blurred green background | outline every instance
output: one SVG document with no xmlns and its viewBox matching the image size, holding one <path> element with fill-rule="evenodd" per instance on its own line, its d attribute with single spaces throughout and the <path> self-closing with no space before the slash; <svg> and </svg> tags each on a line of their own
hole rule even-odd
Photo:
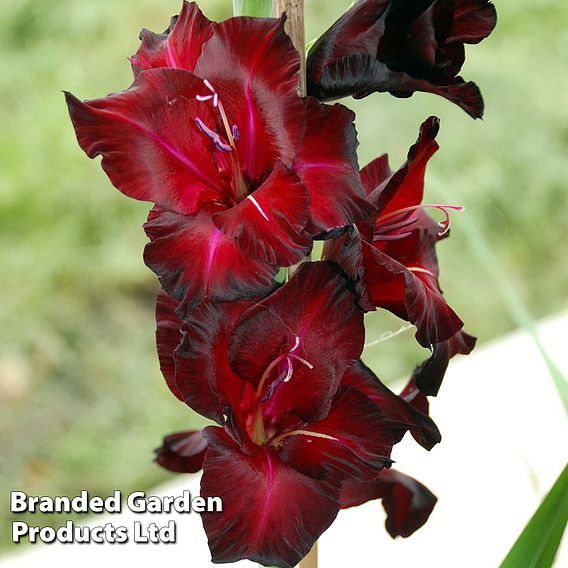
<svg viewBox="0 0 568 568">
<path fill-rule="evenodd" d="M 149 205 L 128 200 L 112 187 L 97 164 L 88 160 L 76 143 L 61 91 L 69 90 L 81 98 L 95 98 L 128 87 L 131 75 L 126 57 L 136 51 L 141 27 L 162 31 L 182 4 L 177 0 L 4 0 L 0 18 L 1 65 L 0 84 L 0 264 L 3 273 L 0 312 L 0 439 L 1 547 L 9 541 L 8 491 L 18 489 L 34 495 L 77 494 L 82 488 L 105 496 L 116 488 L 126 492 L 147 488 L 170 476 L 151 463 L 152 450 L 166 433 L 199 425 L 198 419 L 169 393 L 160 374 L 155 353 L 153 308 L 157 280 L 141 262 L 145 238 L 141 229 Z M 358 112 L 361 165 L 381 153 L 389 152 L 393 168 L 399 167 L 416 137 L 420 123 L 431 113 L 441 117 L 440 151 L 431 161 L 426 190 L 427 200 L 466 205 L 466 213 L 454 215 L 452 237 L 439 246 L 444 291 L 469 330 L 484 342 L 516 327 L 510 306 L 519 298 L 537 319 L 568 307 L 568 191 L 568 4 L 552 0 L 496 2 L 500 20 L 495 34 L 480 45 L 469 47 L 463 76 L 480 84 L 486 103 L 485 120 L 475 121 L 445 100 L 421 93 L 405 101 L 379 94 L 348 105 Z M 368 350 L 365 358 L 386 382 L 406 375 L 428 354 L 414 345 L 411 331 Z M 320 35 L 349 4 L 349 0 L 307 0 L 307 39 Z M 369 341 L 401 326 L 395 318 L 375 315 L 370 318 Z M 213 20 L 231 16 L 230 0 L 202 0 L 201 7 Z"/>
</svg>

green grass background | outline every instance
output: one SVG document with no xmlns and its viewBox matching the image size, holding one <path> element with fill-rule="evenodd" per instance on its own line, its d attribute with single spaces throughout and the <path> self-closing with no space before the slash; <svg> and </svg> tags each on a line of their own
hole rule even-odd
<svg viewBox="0 0 568 568">
<path fill-rule="evenodd" d="M 160 32 L 179 9 L 179 0 L 4 0 L 0 18 L 0 284 L 0 548 L 9 542 L 8 491 L 21 489 L 33 495 L 77 494 L 82 488 L 105 496 L 116 488 L 126 492 L 147 488 L 171 476 L 151 463 L 153 449 L 171 431 L 196 427 L 200 421 L 169 393 L 160 375 L 155 354 L 153 306 L 157 282 L 141 259 L 145 238 L 141 229 L 149 205 L 127 199 L 112 187 L 98 165 L 88 160 L 76 143 L 61 91 L 70 90 L 81 98 L 93 98 L 125 89 L 131 80 L 127 57 L 137 49 L 137 35 L 142 26 Z M 441 117 L 440 152 L 432 159 L 426 189 L 427 200 L 466 205 L 466 213 L 454 215 L 452 237 L 440 245 L 441 281 L 449 301 L 466 323 L 466 328 L 483 342 L 511 330 L 516 322 L 502 295 L 513 288 L 536 318 L 567 308 L 568 292 L 568 27 L 568 4 L 552 0 L 497 1 L 499 20 L 497 31 L 481 45 L 469 47 L 463 76 L 479 83 L 486 101 L 485 120 L 476 122 L 445 100 L 421 93 L 405 101 L 379 94 L 349 105 L 358 113 L 361 164 L 386 151 L 397 168 L 416 137 L 420 123 L 431 113 Z M 366 359 L 386 382 L 407 374 L 427 353 L 414 345 L 411 332 L 367 350 Z M 322 32 L 351 3 L 347 0 L 306 0 L 308 40 Z M 400 326 L 395 317 L 374 315 L 369 318 L 368 341 Z M 480 236 L 489 244 L 500 265 L 499 286 L 478 253 Z M 213 19 L 230 16 L 230 0 L 202 0 L 201 7 Z"/>
</svg>

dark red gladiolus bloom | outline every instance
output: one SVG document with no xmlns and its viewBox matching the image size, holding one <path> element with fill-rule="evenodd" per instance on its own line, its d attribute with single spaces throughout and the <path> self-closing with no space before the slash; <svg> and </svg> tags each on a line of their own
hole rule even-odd
<svg viewBox="0 0 568 568">
<path fill-rule="evenodd" d="M 307 64 L 308 74 L 308 92 L 322 100 L 328 100 L 350 95 L 360 99 L 374 92 L 388 92 L 399 97 L 409 97 L 416 91 L 430 92 L 444 97 L 458 105 L 474 118 L 483 116 L 483 99 L 477 86 L 472 82 L 465 82 L 458 74 L 465 60 L 464 44 L 477 44 L 491 33 L 496 23 L 496 13 L 493 4 L 487 0 L 360 0 L 337 21 L 316 43 L 310 51 Z"/>
<path fill-rule="evenodd" d="M 436 395 L 450 357 L 457 353 L 469 354 L 475 342 L 474 338 L 460 331 L 464 324 L 446 302 L 438 283 L 439 271 L 435 248 L 437 242 L 449 234 L 449 211 L 463 209 L 452 205 L 423 204 L 424 175 L 428 161 L 438 148 L 435 138 L 439 128 L 438 118 L 430 117 L 421 127 L 418 141 L 409 150 L 407 162 L 395 173 L 391 172 L 386 155 L 376 159 L 361 171 L 362 182 L 371 202 L 377 206 L 379 213 L 358 224 L 344 235 L 326 243 L 324 253 L 327 259 L 334 260 L 356 281 L 362 307 L 366 310 L 382 307 L 417 326 L 416 338 L 423 347 L 434 348 L 434 353 L 430 360 L 415 372 L 416 385 L 427 394 Z M 439 224 L 424 212 L 429 208 L 434 208 L 444 212 L 446 219 Z"/>
<path fill-rule="evenodd" d="M 217 25 L 209 22 L 193 4 L 186 4 L 168 33 L 160 35 L 142 32 L 142 46 L 132 60 L 137 78 L 127 91 L 84 103 L 67 93 L 67 101 L 80 145 L 91 158 L 102 154 L 102 166 L 115 186 L 127 196 L 156 203 L 145 227 L 151 242 L 144 253 L 147 265 L 157 273 L 165 290 L 190 308 L 205 300 L 228 301 L 270 291 L 277 268 L 295 264 L 310 251 L 314 236 L 345 226 L 367 215 L 372 208 L 366 199 L 357 174 L 356 135 L 352 112 L 340 105 L 329 106 L 298 96 L 299 58 L 284 30 L 284 19 L 233 18 Z"/>
<path fill-rule="evenodd" d="M 295 566 L 337 515 L 342 484 L 346 478 L 372 482 L 383 467 L 390 466 L 391 449 L 409 429 L 428 449 L 440 439 L 435 423 L 384 387 L 369 370 L 357 361 L 364 345 L 363 313 L 357 306 L 348 281 L 332 263 L 321 262 L 302 266 L 288 283 L 261 302 L 204 303 L 191 311 L 175 336 L 176 301 L 161 297 L 157 305 L 159 350 L 169 387 L 196 411 L 218 422 L 222 427 L 207 427 L 203 434 L 207 442 L 201 495 L 222 497 L 225 515 L 202 515 L 214 561 L 230 562 L 245 558 L 281 567 Z M 166 467 L 179 466 L 168 447 Z"/>
<path fill-rule="evenodd" d="M 427 487 L 410 477 L 393 469 L 383 470 L 375 480 L 367 482 L 348 480 L 343 483 L 340 499 L 342 509 L 360 505 L 374 499 L 381 499 L 387 516 L 385 525 L 388 532 L 394 538 L 398 536 L 408 537 L 426 523 L 437 501 L 436 497 Z"/>
</svg>

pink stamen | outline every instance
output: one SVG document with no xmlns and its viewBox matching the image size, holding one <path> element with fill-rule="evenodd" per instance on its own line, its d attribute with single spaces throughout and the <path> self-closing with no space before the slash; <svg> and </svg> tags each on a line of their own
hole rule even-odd
<svg viewBox="0 0 568 568">
<path fill-rule="evenodd" d="M 218 149 L 224 152 L 231 152 L 231 150 L 236 150 L 232 154 L 231 160 L 232 174 L 234 185 L 235 196 L 237 203 L 246 197 L 248 191 L 239 162 L 235 141 L 239 139 L 239 132 L 235 125 L 231 128 L 223 105 L 219 95 L 208 80 L 204 78 L 203 82 L 205 86 L 211 94 L 209 95 L 197 95 L 196 99 L 201 102 L 212 101 L 213 108 L 217 110 L 222 121 L 228 143 L 218 135 L 214 138 L 210 136 Z M 261 210 L 257 203 L 257 207 L 261 212 L 267 221 L 268 219 Z"/>
<path fill-rule="evenodd" d="M 410 266 L 406 266 L 407 269 L 412 272 L 416 272 L 428 274 L 434 278 L 436 278 L 435 274 L 429 270 L 421 267 Z"/>
<path fill-rule="evenodd" d="M 229 145 L 236 149 L 232 130 L 229 126 L 225 111 L 218 94 L 208 80 L 204 78 L 203 82 L 206 87 L 212 94 L 210 95 L 196 95 L 196 101 L 205 102 L 212 100 L 213 107 L 219 111 L 224 127 Z"/>
<path fill-rule="evenodd" d="M 393 235 L 385 235 L 379 234 L 378 236 L 374 236 L 373 239 L 374 242 L 381 241 L 386 241 L 384 242 L 399 240 L 407 237 L 411 235 L 413 233 L 411 232 L 403 232 L 405 233 L 400 233 Z"/>
<path fill-rule="evenodd" d="M 409 214 L 403 214 L 404 217 L 405 218 L 397 222 L 394 222 L 390 224 L 384 224 L 380 223 L 380 228 L 382 232 L 389 232 L 401 229 L 406 227 L 414 223 L 416 219 L 412 214 L 408 215 Z"/>
<path fill-rule="evenodd" d="M 411 232 L 396 233 L 396 231 L 409 226 L 416 222 L 417 218 L 412 214 L 420 209 L 433 208 L 443 212 L 445 219 L 437 224 L 443 229 L 438 234 L 439 238 L 443 236 L 450 230 L 451 220 L 449 210 L 462 212 L 466 207 L 446 204 L 421 204 L 413 206 L 406 207 L 391 212 L 379 218 L 377 223 L 375 240 L 391 241 L 401 239 L 411 234 Z M 390 219 L 397 219 L 390 223 L 384 223 Z M 394 233 L 390 235 L 385 235 L 385 233 Z"/>
<path fill-rule="evenodd" d="M 257 391 L 257 397 L 261 393 L 266 380 L 276 365 L 285 360 L 286 364 L 286 369 L 283 376 L 280 376 L 269 385 L 265 396 L 260 399 L 260 402 L 266 402 L 271 398 L 275 388 L 282 383 L 286 383 L 290 381 L 293 375 L 293 358 L 299 361 L 310 369 L 313 369 L 313 365 L 306 360 L 294 353 L 299 348 L 300 342 L 300 337 L 295 336 L 295 342 L 292 348 L 286 353 L 279 356 L 268 366 L 261 379 Z"/>
<path fill-rule="evenodd" d="M 296 359 L 302 363 L 310 369 L 313 369 L 313 365 L 306 360 L 294 354 L 290 354 L 290 357 L 292 357 L 295 359 Z"/>
</svg>

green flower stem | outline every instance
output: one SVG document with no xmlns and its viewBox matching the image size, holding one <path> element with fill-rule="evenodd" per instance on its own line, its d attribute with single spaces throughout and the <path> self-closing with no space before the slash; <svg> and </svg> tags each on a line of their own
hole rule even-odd
<svg viewBox="0 0 568 568">
<path fill-rule="evenodd" d="M 233 0 L 233 12 L 235 16 L 272 17 L 272 0 Z"/>
</svg>

